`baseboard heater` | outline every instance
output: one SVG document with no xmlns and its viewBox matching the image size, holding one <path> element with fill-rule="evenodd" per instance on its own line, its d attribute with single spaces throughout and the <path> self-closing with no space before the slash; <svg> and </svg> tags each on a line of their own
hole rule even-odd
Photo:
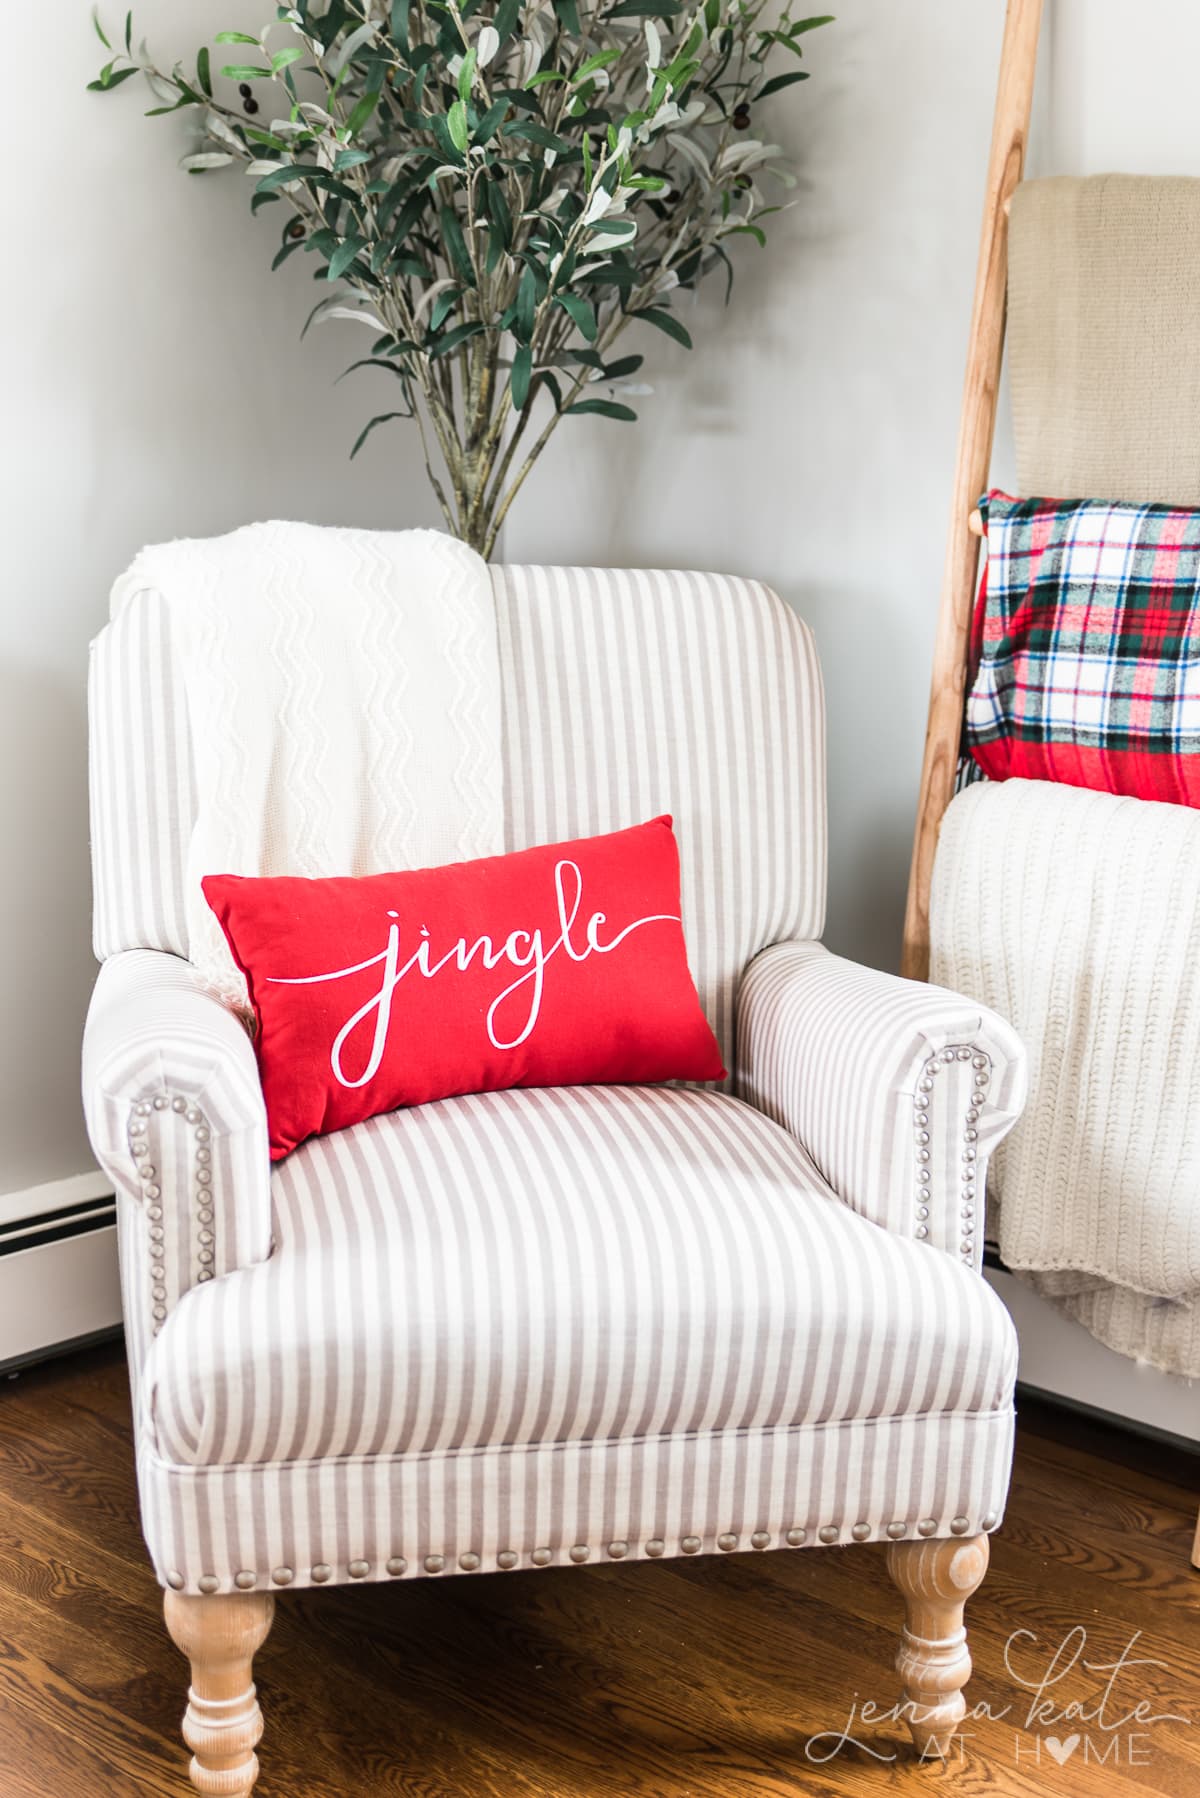
<svg viewBox="0 0 1200 1798">
<path fill-rule="evenodd" d="M 116 1207 L 111 1185 L 98 1170 L 0 1196 L 0 1372 L 12 1372 L 26 1365 L 119 1333 L 121 1316 L 116 1240 Z"/>
</svg>

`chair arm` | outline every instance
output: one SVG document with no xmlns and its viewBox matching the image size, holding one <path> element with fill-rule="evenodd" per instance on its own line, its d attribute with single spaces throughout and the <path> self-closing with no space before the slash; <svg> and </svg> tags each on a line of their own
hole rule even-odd
<svg viewBox="0 0 1200 1798">
<path fill-rule="evenodd" d="M 266 1259 L 271 1249 L 270 1170 L 266 1114 L 252 1042 L 237 1015 L 205 987 L 188 961 L 160 951 L 130 950 L 111 956 L 102 966 L 89 1009 L 83 1045 L 83 1098 L 88 1131 L 98 1161 L 114 1182 L 121 1204 L 121 1242 L 127 1326 L 136 1337 L 134 1363 L 175 1304 L 195 1284 Z"/>
<path fill-rule="evenodd" d="M 748 968 L 738 997 L 738 1092 L 800 1140 L 835 1193 L 852 1208 L 896 1234 L 924 1239 L 977 1269 L 982 1260 L 986 1164 L 990 1154 L 1022 1112 L 1026 1091 L 1026 1053 L 1012 1028 L 991 1010 L 952 992 L 879 972 L 834 956 L 819 943 L 783 943 L 762 952 Z"/>
</svg>

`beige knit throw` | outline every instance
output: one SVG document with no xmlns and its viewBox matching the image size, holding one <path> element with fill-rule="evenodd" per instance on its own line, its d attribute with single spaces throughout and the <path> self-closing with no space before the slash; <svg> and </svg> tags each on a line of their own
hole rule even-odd
<svg viewBox="0 0 1200 1798">
<path fill-rule="evenodd" d="M 1022 183 L 1015 191 L 1011 212 L 1009 250 L 1008 349 L 1019 490 L 1022 495 L 1106 499 L 1200 507 L 1200 179 L 1187 177 L 1106 176 L 1059 177 Z"/>
<path fill-rule="evenodd" d="M 996 1152 L 988 1174 L 988 1228 L 1008 1266 L 1116 1351 L 1177 1374 L 1200 1376 L 1200 812 L 1048 783 L 1015 780 L 971 785 L 955 798 L 942 824 L 932 894 L 932 980 L 991 1005 L 1014 1025 L 1030 1052 L 1030 1096 L 1023 1118 Z"/>
</svg>

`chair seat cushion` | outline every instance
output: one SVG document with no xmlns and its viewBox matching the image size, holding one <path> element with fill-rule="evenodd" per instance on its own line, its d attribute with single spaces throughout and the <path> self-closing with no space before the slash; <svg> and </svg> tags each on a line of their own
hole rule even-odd
<svg viewBox="0 0 1200 1798">
<path fill-rule="evenodd" d="M 927 1245 L 889 1235 L 836 1200 L 797 1143 L 778 1126 L 730 1095 L 660 1088 L 566 1088 L 468 1096 L 378 1118 L 306 1145 L 274 1171 L 277 1245 L 270 1261 L 191 1290 L 162 1329 L 146 1367 L 156 1455 L 177 1465 L 231 1465 L 643 1437 L 945 1412 L 990 1411 L 1009 1402 L 1016 1365 L 1008 1314 L 978 1277 Z"/>
</svg>

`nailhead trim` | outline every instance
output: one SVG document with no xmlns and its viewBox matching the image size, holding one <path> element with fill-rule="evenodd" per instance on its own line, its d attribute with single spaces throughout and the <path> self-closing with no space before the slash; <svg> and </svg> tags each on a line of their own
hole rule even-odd
<svg viewBox="0 0 1200 1798">
<path fill-rule="evenodd" d="M 925 1061 L 914 1098 L 914 1133 L 916 1168 L 916 1221 L 913 1234 L 919 1239 L 927 1240 L 929 1236 L 929 1209 L 932 1192 L 930 1181 L 930 1122 L 935 1079 L 941 1067 L 956 1063 L 971 1063 L 973 1070 L 971 1104 L 966 1113 L 960 1167 L 961 1198 L 958 1249 L 963 1261 L 973 1261 L 976 1247 L 974 1225 L 979 1132 L 977 1126 L 991 1076 L 991 1064 L 988 1056 L 966 1044 L 947 1047 Z"/>
<path fill-rule="evenodd" d="M 211 1131 L 203 1111 L 183 1095 L 163 1089 L 149 1098 L 138 1099 L 131 1105 L 127 1129 L 130 1152 L 133 1157 L 149 1224 L 148 1236 L 151 1247 L 151 1305 L 152 1335 L 157 1335 L 169 1313 L 165 1283 L 163 1210 L 156 1168 L 150 1159 L 149 1120 L 156 1114 L 172 1113 L 192 1129 L 194 1140 L 193 1159 L 195 1219 L 194 1253 L 198 1265 L 196 1277 L 198 1284 L 213 1279 L 215 1262 L 212 1200 Z"/>
<path fill-rule="evenodd" d="M 281 1566 L 270 1571 L 269 1576 L 247 1568 L 232 1573 L 232 1586 L 241 1591 L 251 1591 L 266 1577 L 277 1586 L 289 1586 L 295 1578 L 292 1567 Z M 924 1539 L 937 1534 L 939 1526 L 936 1519 L 924 1518 L 911 1525 L 908 1520 L 892 1520 L 882 1527 L 882 1533 L 891 1541 L 900 1541 L 911 1532 Z M 780 1542 L 796 1549 L 807 1542 L 809 1530 L 794 1525 L 781 1533 Z M 465 1573 L 481 1570 L 484 1558 L 475 1550 L 461 1552 L 456 1565 Z M 370 1562 L 359 1558 L 346 1563 L 347 1576 L 354 1581 L 366 1579 L 372 1571 Z M 816 1531 L 819 1543 L 831 1546 L 842 1538 L 842 1527 L 830 1522 Z M 495 1565 L 506 1572 L 520 1565 L 520 1553 L 507 1548 L 496 1553 Z M 850 1526 L 849 1535 L 854 1542 L 866 1542 L 877 1532 L 869 1522 L 862 1520 Z M 322 1586 L 333 1578 L 334 1569 L 328 1563 L 315 1563 L 310 1570 L 311 1583 Z M 961 1538 L 973 1529 L 970 1516 L 961 1513 L 950 1520 L 948 1533 Z M 678 1539 L 681 1553 L 691 1556 L 702 1552 L 705 1539 L 694 1534 Z M 425 1556 L 421 1564 L 426 1574 L 437 1575 L 446 1569 L 446 1556 L 435 1553 Z M 404 1556 L 390 1556 L 384 1564 L 388 1575 L 397 1578 L 407 1573 L 410 1564 Z M 716 1547 L 727 1554 L 737 1549 L 742 1538 L 735 1532 L 723 1532 L 716 1537 Z M 221 1578 L 208 1572 L 195 1581 L 199 1591 L 207 1595 L 221 1590 Z M 555 1551 L 546 1546 L 533 1549 L 529 1557 L 535 1567 L 549 1566 L 555 1558 Z M 607 1544 L 604 1550 L 612 1560 L 622 1560 L 630 1553 L 630 1542 L 618 1539 Z M 769 1549 L 773 1540 L 770 1532 L 762 1528 L 753 1532 L 748 1541 L 757 1550 Z M 579 1565 L 590 1559 L 591 1547 L 576 1543 L 567 1552 L 570 1560 Z M 666 1553 L 666 1541 L 654 1537 L 645 1544 L 646 1555 L 656 1559 Z M 165 1583 L 174 1590 L 183 1590 L 187 1583 L 181 1572 L 172 1569 L 165 1576 Z M 981 1517 L 977 1527 L 986 1532 L 996 1528 L 999 1514 L 992 1510 Z"/>
</svg>

